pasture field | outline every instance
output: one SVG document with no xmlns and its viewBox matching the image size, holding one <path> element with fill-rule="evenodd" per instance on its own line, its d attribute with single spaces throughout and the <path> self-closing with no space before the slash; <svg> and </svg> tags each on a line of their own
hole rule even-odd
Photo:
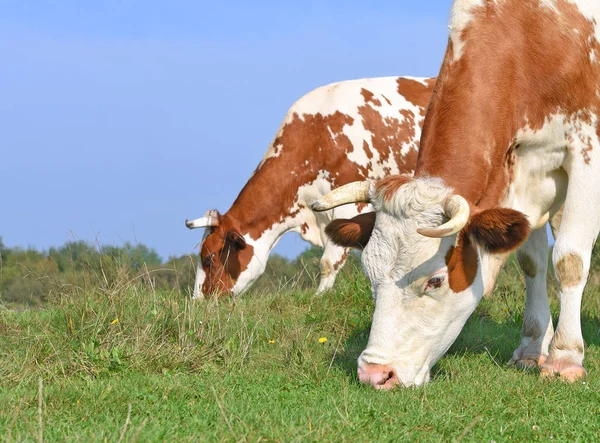
<svg viewBox="0 0 600 443">
<path fill-rule="evenodd" d="M 524 287 L 519 269 L 512 259 L 502 272 L 492 298 L 483 300 L 448 354 L 434 368 L 431 382 L 423 387 L 380 392 L 358 384 L 355 360 L 367 342 L 373 305 L 368 282 L 358 269 L 347 269 L 331 292 L 318 298 L 287 281 L 275 293 L 253 291 L 235 301 L 230 299 L 193 302 L 179 292 L 154 291 L 143 279 L 122 279 L 93 288 L 65 287 L 53 293 L 43 309 L 20 310 L 0 309 L 0 433 L 5 441 L 136 441 L 592 441 L 600 437 L 600 294 L 593 275 L 584 297 L 582 318 L 589 378 L 573 384 L 539 379 L 539 371 L 523 371 L 506 365 L 518 345 L 524 305 Z M 554 286 L 550 287 L 555 321 L 559 306 Z"/>
</svg>

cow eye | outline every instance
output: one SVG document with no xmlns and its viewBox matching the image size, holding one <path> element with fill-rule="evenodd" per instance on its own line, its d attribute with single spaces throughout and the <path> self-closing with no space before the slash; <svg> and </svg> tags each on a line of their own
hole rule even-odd
<svg viewBox="0 0 600 443">
<path fill-rule="evenodd" d="M 445 279 L 445 274 L 436 274 L 429 278 L 425 290 L 438 288 L 441 287 L 441 286 Z"/>
<path fill-rule="evenodd" d="M 203 266 L 207 267 L 211 267 L 214 265 L 215 253 L 213 253 L 209 255 L 202 259 L 202 262 Z"/>
</svg>

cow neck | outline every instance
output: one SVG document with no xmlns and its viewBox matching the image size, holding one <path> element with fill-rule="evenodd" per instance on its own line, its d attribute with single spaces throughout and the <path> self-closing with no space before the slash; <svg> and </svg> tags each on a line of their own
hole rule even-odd
<svg viewBox="0 0 600 443">
<path fill-rule="evenodd" d="M 506 97 L 500 105 L 488 97 L 496 97 L 506 88 L 499 72 L 497 80 L 490 74 L 471 67 L 471 60 L 464 55 L 457 62 L 451 63 L 452 53 L 452 45 L 450 42 L 424 123 L 419 154 L 415 173 L 416 177 L 440 177 L 458 194 L 462 195 L 472 204 L 483 208 L 497 205 L 502 199 L 507 188 L 508 178 L 505 169 L 505 158 L 515 131 L 515 126 L 512 121 L 515 114 L 515 104 L 511 97 Z"/>
<path fill-rule="evenodd" d="M 541 3 L 509 0 L 502 2 L 479 2 L 469 10 L 469 21 L 463 27 L 459 22 L 452 29 L 446 52 L 425 120 L 415 176 L 439 176 L 474 205 L 484 208 L 495 206 L 504 198 L 509 182 L 514 150 L 518 148 L 517 131 L 521 129 L 540 130 L 549 117 L 558 112 L 568 118 L 599 107 L 595 86 L 600 70 L 600 65 L 591 61 L 600 48 L 595 36 L 595 22 L 585 18 L 573 2 L 556 2 L 555 7 L 544 7 Z"/>
<path fill-rule="evenodd" d="M 291 177 L 281 173 L 274 174 L 273 162 L 268 161 L 261 164 L 239 194 L 227 215 L 236 220 L 242 235 L 248 235 L 256 241 L 262 238 L 267 231 L 272 244 L 287 230 L 295 227 L 293 218 L 300 211 L 293 209 L 297 196 L 298 187 L 291 183 Z"/>
</svg>

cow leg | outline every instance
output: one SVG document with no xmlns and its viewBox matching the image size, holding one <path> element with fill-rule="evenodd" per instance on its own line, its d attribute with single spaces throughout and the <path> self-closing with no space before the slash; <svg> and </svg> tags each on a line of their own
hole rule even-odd
<svg viewBox="0 0 600 443">
<path fill-rule="evenodd" d="M 598 189 L 600 185 L 590 178 L 589 167 L 576 159 L 572 164 L 572 169 L 569 173 L 569 181 L 564 208 L 553 251 L 553 266 L 560 294 L 561 309 L 556 330 L 551 342 L 549 355 L 542 367 L 542 376 L 558 375 L 565 380 L 573 381 L 586 375 L 583 365 L 584 353 L 584 344 L 581 331 L 580 314 L 582 293 L 588 278 L 592 249 L 600 228 L 600 193 Z"/>
<path fill-rule="evenodd" d="M 325 246 L 323 255 L 320 262 L 320 282 L 316 294 L 320 294 L 332 288 L 335 282 L 336 277 L 339 271 L 343 266 L 349 254 L 349 249 L 336 245 L 332 242 L 328 241 Z"/>
<path fill-rule="evenodd" d="M 517 256 L 520 267 L 525 276 L 526 284 L 526 303 L 521 332 L 521 341 L 519 347 L 514 351 L 511 362 L 521 367 L 536 367 L 543 364 L 548 354 L 548 349 L 553 333 L 553 327 L 548 298 L 546 281 L 548 264 L 548 240 L 545 226 L 532 232 L 527 241 L 517 252 Z"/>
<path fill-rule="evenodd" d="M 564 206 L 563 206 L 550 218 L 549 222 L 554 239 L 556 239 L 558 235 L 558 231 L 560 226 L 563 214 Z"/>
</svg>

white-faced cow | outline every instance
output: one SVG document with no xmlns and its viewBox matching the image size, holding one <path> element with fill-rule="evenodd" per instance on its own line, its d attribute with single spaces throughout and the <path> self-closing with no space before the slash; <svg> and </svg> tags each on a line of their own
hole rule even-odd
<svg viewBox="0 0 600 443">
<path fill-rule="evenodd" d="M 321 263 L 321 278 L 318 291 L 322 292 L 331 287 L 348 254 L 348 249 L 328 242 L 324 230 L 328 222 L 337 217 L 351 217 L 372 210 L 365 204 L 353 205 L 323 214 L 314 214 L 308 205 L 335 187 L 357 180 L 386 177 L 391 174 L 412 173 L 415 166 L 422 123 L 435 79 L 400 77 L 389 77 L 340 82 L 319 88 L 305 95 L 291 107 L 263 159 L 229 210 L 223 215 L 212 209 L 204 217 L 185 223 L 190 228 L 207 228 L 200 249 L 200 257 L 194 289 L 194 299 L 212 293 L 225 294 L 242 292 L 263 273 L 269 253 L 284 233 L 292 231 L 299 233 L 303 239 L 314 245 L 324 247 Z"/>
<path fill-rule="evenodd" d="M 490 289 L 508 252 L 521 246 L 517 256 L 526 275 L 527 297 L 520 345 L 513 355 L 513 361 L 525 365 L 540 365 L 542 376 L 556 375 L 571 381 L 586 375 L 583 368 L 584 346 L 580 323 L 580 304 L 589 269 L 592 247 L 600 229 L 600 148 L 598 118 L 600 111 L 600 2 L 587 0 L 455 0 L 452 7 L 448 46 L 424 124 L 414 178 L 405 176 L 347 185 L 316 203 L 317 209 L 327 209 L 345 202 L 371 202 L 376 210 L 375 226 L 336 220 L 329 230 L 339 243 L 349 245 L 355 238 L 371 236 L 361 259 L 372 284 L 376 302 L 369 341 L 358 361 L 359 380 L 378 388 L 425 383 L 429 378 L 430 368 L 448 350 L 486 290 Z M 557 327 L 554 333 L 546 289 L 547 253 L 546 221 L 565 204 L 551 259 L 560 292 L 561 308 Z"/>
</svg>

